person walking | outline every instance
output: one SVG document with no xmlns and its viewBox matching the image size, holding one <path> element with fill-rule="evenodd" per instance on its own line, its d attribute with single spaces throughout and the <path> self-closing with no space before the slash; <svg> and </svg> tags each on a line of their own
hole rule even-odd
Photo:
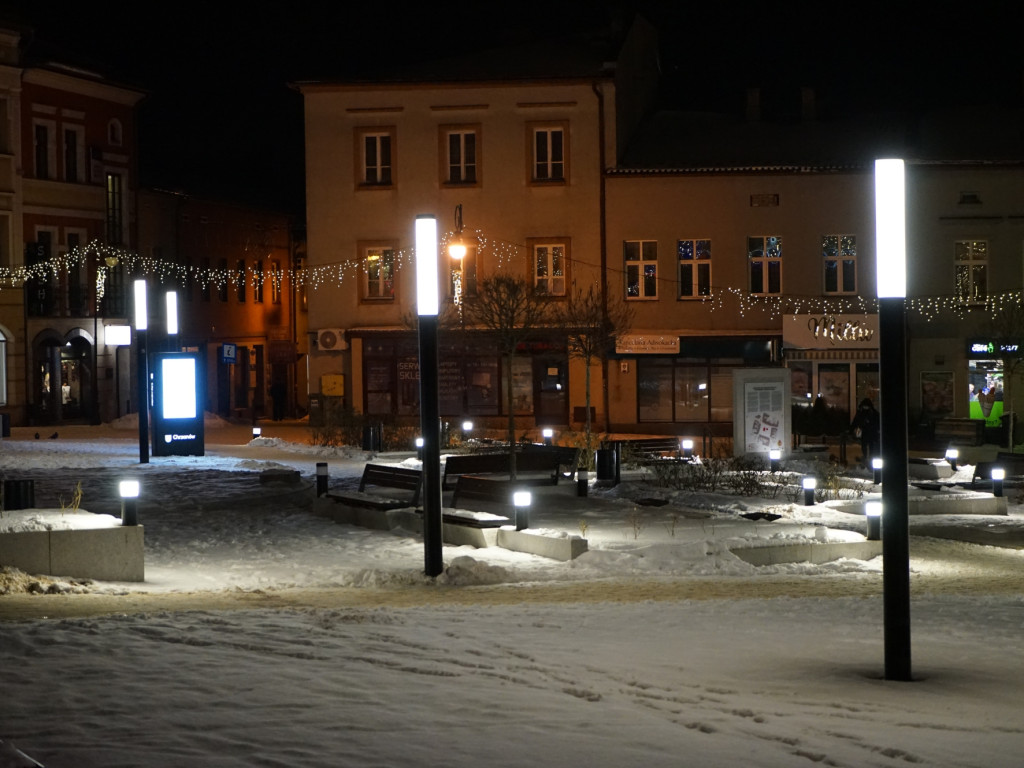
<svg viewBox="0 0 1024 768">
<path fill-rule="evenodd" d="M 866 468 L 870 465 L 871 459 L 879 453 L 880 415 L 869 398 L 864 398 L 860 403 L 849 429 L 859 438 L 862 451 L 862 460 Z"/>
</svg>

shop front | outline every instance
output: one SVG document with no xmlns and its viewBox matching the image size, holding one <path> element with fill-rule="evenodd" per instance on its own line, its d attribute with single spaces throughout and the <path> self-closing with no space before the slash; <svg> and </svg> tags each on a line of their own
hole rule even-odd
<svg viewBox="0 0 1024 768">
<path fill-rule="evenodd" d="M 975 338 L 967 341 L 966 357 L 967 365 L 967 389 L 956 396 L 966 398 L 968 419 L 984 420 L 986 428 L 1000 428 L 1003 424 L 1003 416 L 1009 416 L 1010 407 L 1004 401 L 1004 386 L 1008 375 L 1024 358 L 1024 340 Z M 927 408 L 928 402 L 925 398 L 922 405 Z M 951 394 L 953 385 L 951 379 L 949 386 Z M 922 397 L 927 396 L 923 390 Z"/>
<path fill-rule="evenodd" d="M 838 425 L 849 424 L 858 404 L 867 398 L 879 409 L 878 315 L 829 314 L 821 315 L 796 314 L 783 316 L 783 342 L 785 362 L 791 373 L 790 393 L 793 406 L 813 407 L 820 397 L 819 407 L 824 404 L 831 428 L 820 432 L 834 434 Z M 798 423 L 793 428 L 799 430 Z"/>
</svg>

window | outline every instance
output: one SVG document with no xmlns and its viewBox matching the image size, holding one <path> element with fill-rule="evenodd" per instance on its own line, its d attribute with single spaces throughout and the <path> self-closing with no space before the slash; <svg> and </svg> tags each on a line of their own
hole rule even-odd
<svg viewBox="0 0 1024 768">
<path fill-rule="evenodd" d="M 566 292 L 567 248 L 565 243 L 560 242 L 554 243 L 537 243 L 533 244 L 534 258 L 534 284 L 539 293 L 550 296 L 564 296 Z"/>
<path fill-rule="evenodd" d="M 979 303 L 984 302 L 987 296 L 987 276 L 988 256 L 987 241 L 966 240 L 955 242 L 955 289 L 957 297 L 962 301 L 970 303 Z"/>
<path fill-rule="evenodd" d="M 64 181 L 75 183 L 84 182 L 85 157 L 84 132 L 81 127 L 64 127 Z"/>
<path fill-rule="evenodd" d="M 120 121 L 116 119 L 111 119 L 108 124 L 107 131 L 108 143 L 113 146 L 121 146 L 123 142 L 123 129 Z"/>
<path fill-rule="evenodd" d="M 7 405 L 7 383 L 6 360 L 7 352 L 6 339 L 2 331 L 0 331 L 0 405 Z"/>
<path fill-rule="evenodd" d="M 209 257 L 202 257 L 200 261 L 200 276 L 202 281 L 201 286 L 201 297 L 202 301 L 209 302 L 211 298 L 210 281 L 211 281 L 210 272 L 211 263 Z"/>
<path fill-rule="evenodd" d="M 856 237 L 852 235 L 823 235 L 822 240 L 822 254 L 824 262 L 824 287 L 825 293 L 855 293 L 857 289 L 856 282 Z"/>
<path fill-rule="evenodd" d="M 264 279 L 263 260 L 256 260 L 254 268 L 254 282 L 253 286 L 254 294 L 254 303 L 263 303 L 263 289 Z"/>
<path fill-rule="evenodd" d="M 445 166 L 443 170 L 443 181 L 448 184 L 476 184 L 478 180 L 478 129 L 469 127 L 453 127 L 442 130 L 444 145 L 443 156 L 445 160 Z"/>
<path fill-rule="evenodd" d="M 366 275 L 364 298 L 368 300 L 390 300 L 394 298 L 394 249 L 389 247 L 367 247 L 364 251 L 365 277 Z"/>
<path fill-rule="evenodd" d="M 56 170 L 56 151 L 54 138 L 55 134 L 55 124 L 49 121 L 36 121 L 33 126 L 34 154 L 34 163 L 35 179 L 52 179 Z"/>
<path fill-rule="evenodd" d="M 677 251 L 679 262 L 679 298 L 684 299 L 705 297 L 711 295 L 711 240 L 678 240 L 677 245 Z"/>
<path fill-rule="evenodd" d="M 382 129 L 363 130 L 358 133 L 359 140 L 359 160 L 361 186 L 390 187 L 393 183 L 393 168 L 394 134 L 393 129 L 386 128 Z"/>
<path fill-rule="evenodd" d="M 236 263 L 235 279 L 237 299 L 240 304 L 246 302 L 246 264 L 244 259 L 239 259 Z"/>
<path fill-rule="evenodd" d="M 748 257 L 750 273 L 750 292 L 754 294 L 780 294 L 782 289 L 781 285 L 782 269 L 782 237 L 768 236 L 766 237 L 748 237 Z"/>
<path fill-rule="evenodd" d="M 123 243 L 123 196 L 122 175 L 114 173 L 106 173 L 106 225 L 108 245 L 118 245 Z"/>
<path fill-rule="evenodd" d="M 628 240 L 623 243 L 625 269 L 626 279 L 626 299 L 657 299 L 657 241 L 651 240 Z"/>
<path fill-rule="evenodd" d="M 563 182 L 568 178 L 567 158 L 568 154 L 566 142 L 567 132 L 565 125 L 531 126 L 531 151 L 532 163 L 531 178 L 534 183 Z"/>
<path fill-rule="evenodd" d="M 279 260 L 273 260 L 271 268 L 272 269 L 271 282 L 271 299 L 273 304 L 281 304 L 281 283 L 282 279 L 281 264 Z"/>
</svg>

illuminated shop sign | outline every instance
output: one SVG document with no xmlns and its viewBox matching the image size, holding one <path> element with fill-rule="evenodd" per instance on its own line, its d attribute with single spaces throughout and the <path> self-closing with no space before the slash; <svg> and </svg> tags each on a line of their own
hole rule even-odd
<svg viewBox="0 0 1024 768">
<path fill-rule="evenodd" d="M 833 314 L 785 315 L 783 326 L 783 342 L 786 347 L 809 349 L 844 348 L 872 348 L 878 346 L 878 315 Z"/>
<path fill-rule="evenodd" d="M 977 359 L 986 359 L 1021 356 L 1024 349 L 1024 342 L 1016 340 L 984 339 L 967 340 L 967 357 Z"/>
</svg>

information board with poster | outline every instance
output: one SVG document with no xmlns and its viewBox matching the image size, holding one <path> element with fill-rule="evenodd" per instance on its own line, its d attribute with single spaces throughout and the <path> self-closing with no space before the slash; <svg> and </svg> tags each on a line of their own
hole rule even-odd
<svg viewBox="0 0 1024 768">
<path fill-rule="evenodd" d="M 784 368 L 744 368 L 733 371 L 734 426 L 734 455 L 762 454 L 767 456 L 768 452 L 777 449 L 785 455 L 790 444 L 791 428 L 791 370 Z"/>
</svg>

